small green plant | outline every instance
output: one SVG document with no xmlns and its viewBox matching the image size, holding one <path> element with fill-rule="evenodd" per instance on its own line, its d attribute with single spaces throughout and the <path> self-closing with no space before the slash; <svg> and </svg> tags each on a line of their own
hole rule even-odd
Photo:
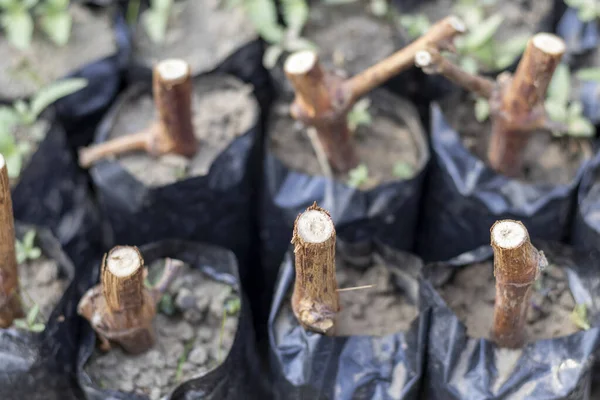
<svg viewBox="0 0 600 400">
<path fill-rule="evenodd" d="M 149 38 L 155 43 L 159 44 L 164 42 L 167 30 L 169 18 L 170 17 L 173 4 L 173 0 L 150 0 L 150 8 L 145 11 L 141 17 L 142 23 Z M 131 22 L 133 11 L 136 15 L 139 10 L 139 4 L 134 1 L 130 5 L 131 9 L 128 12 L 128 17 Z"/>
<path fill-rule="evenodd" d="M 266 50 L 263 57 L 263 63 L 265 67 L 269 69 L 274 67 L 284 52 L 293 52 L 303 50 L 315 49 L 317 47 L 313 43 L 306 39 L 301 37 L 302 30 L 307 21 L 309 9 L 305 0 L 282 0 L 282 12 L 286 27 L 279 25 L 275 3 L 269 0 L 230 0 L 229 7 L 236 6 L 241 1 L 244 9 L 258 33 L 269 45 Z"/>
<path fill-rule="evenodd" d="M 410 164 L 409 164 L 405 162 L 397 162 L 394 166 L 393 171 L 393 175 L 398 178 L 401 179 L 407 179 L 413 176 L 413 169 Z"/>
<path fill-rule="evenodd" d="M 600 67 L 593 67 L 589 68 L 584 68 L 580 69 L 576 72 L 576 76 L 579 80 L 584 81 L 589 81 L 600 82 Z"/>
<path fill-rule="evenodd" d="M 57 45 L 62 46 L 67 43 L 71 33 L 72 19 L 68 9 L 69 5 L 69 0 L 46 0 L 41 2 L 38 0 L 0 0 L 0 21 L 9 42 L 18 49 L 25 50 L 29 48 L 34 33 L 35 25 L 33 14 L 37 17 L 37 21 L 41 29 L 49 39 L 50 39 Z"/>
<path fill-rule="evenodd" d="M 578 16 L 581 20 L 585 22 L 589 22 L 594 20 L 600 18 L 600 2 L 597 0 L 565 0 L 565 2 L 568 6 L 577 10 L 578 12 Z"/>
<path fill-rule="evenodd" d="M 355 131 L 359 125 L 370 125 L 372 122 L 372 118 L 368 110 L 370 106 L 371 102 L 369 98 L 363 98 L 355 103 L 352 109 L 347 116 L 347 120 L 348 126 L 351 131 Z"/>
<path fill-rule="evenodd" d="M 221 354 L 222 343 L 223 344 L 225 324 L 228 317 L 232 317 L 238 315 L 241 309 L 241 301 L 239 297 L 235 296 L 229 295 L 225 301 L 224 305 L 219 338 L 219 344 L 217 352 L 218 356 L 217 357 L 218 363 L 220 363 L 222 359 Z"/>
<path fill-rule="evenodd" d="M 355 168 L 349 171 L 347 184 L 351 187 L 357 188 L 364 184 L 368 179 L 368 169 L 365 163 L 361 163 Z"/>
<path fill-rule="evenodd" d="M 36 131 L 34 124 L 37 120 L 40 114 L 50 105 L 59 99 L 75 92 L 81 89 L 87 85 L 86 79 L 67 79 L 53 83 L 43 88 L 34 95 L 32 99 L 28 102 L 21 100 L 16 101 L 12 106 L 0 106 L 0 152 L 4 155 L 10 178 L 17 178 L 20 174 L 24 158 L 31 150 L 31 146 L 26 142 L 21 142 L 17 140 L 15 133 L 18 129 L 26 128 L 29 129 L 29 137 L 33 138 L 36 142 L 43 138 L 44 132 Z"/>
<path fill-rule="evenodd" d="M 45 324 L 37 321 L 40 310 L 39 306 L 36 304 L 28 311 L 26 318 L 14 319 L 14 325 L 18 328 L 34 332 L 42 332 L 45 328 Z"/>
<path fill-rule="evenodd" d="M 423 14 L 405 14 L 398 17 L 397 20 L 401 27 L 405 30 L 410 39 L 415 39 L 423 35 L 430 28 L 431 24 L 427 16 Z"/>
<path fill-rule="evenodd" d="M 192 338 L 185 344 L 184 349 L 178 360 L 177 368 L 176 370 L 175 381 L 178 382 L 181 380 L 183 372 L 183 366 L 189 355 L 194 346 L 195 338 Z"/>
<path fill-rule="evenodd" d="M 588 318 L 587 313 L 587 309 L 586 304 L 582 303 L 576 305 L 573 310 L 571 314 L 571 319 L 574 324 L 580 328 L 584 330 L 589 330 L 591 327 Z"/>
<path fill-rule="evenodd" d="M 36 232 L 33 230 L 29 230 L 23 235 L 23 241 L 15 240 L 15 246 L 17 259 L 17 263 L 20 264 L 28 260 L 35 260 L 39 258 L 42 254 L 41 249 L 35 246 L 35 240 Z"/>
<path fill-rule="evenodd" d="M 161 313 L 166 315 L 168 316 L 172 316 L 176 313 L 175 304 L 172 295 L 165 293 L 161 298 L 158 304 L 158 308 Z"/>
<path fill-rule="evenodd" d="M 569 101 L 571 84 L 571 74 L 567 65 L 561 63 L 556 69 L 552 79 L 548 88 L 547 96 L 545 104 L 545 108 L 551 120 L 565 125 L 567 130 L 563 132 L 558 130 L 553 131 L 554 135 L 559 136 L 568 135 L 578 137 L 590 137 L 594 135 L 595 131 L 594 127 L 588 119 L 583 116 L 583 104 L 579 101 Z"/>
<path fill-rule="evenodd" d="M 482 67 L 489 70 L 502 70 L 506 68 L 523 52 L 529 38 L 528 34 L 517 35 L 507 40 L 501 41 L 495 40 L 494 36 L 504 21 L 504 17 L 499 14 L 493 14 L 486 18 L 487 8 L 494 2 L 483 2 L 475 0 L 463 0 L 458 2 L 454 10 L 457 15 L 461 17 L 469 29 L 468 32 L 455 40 L 457 52 L 460 58 L 459 63 L 467 72 L 475 74 Z"/>
</svg>

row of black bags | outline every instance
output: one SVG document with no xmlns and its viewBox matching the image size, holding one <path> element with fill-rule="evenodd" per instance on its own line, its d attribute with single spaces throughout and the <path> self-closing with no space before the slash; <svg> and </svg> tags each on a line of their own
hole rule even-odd
<svg viewBox="0 0 600 400">
<path fill-rule="evenodd" d="M 70 96 L 56 104 L 54 124 L 13 191 L 16 219 L 50 228 L 74 264 L 74 281 L 53 315 L 66 318 L 54 326 L 52 316 L 39 341 L 39 354 L 18 334 L 7 334 L 6 355 L 19 354 L 3 373 L 6 396 L 51 396 L 42 378 L 30 385 L 23 385 L 19 371 L 65 371 L 56 376 L 79 376 L 77 386 L 71 381 L 53 385 L 58 399 L 66 386 L 91 398 L 130 398 L 124 394 L 103 392 L 79 373 L 95 341 L 88 325 L 76 316 L 76 303 L 86 289 L 96 283 L 100 256 L 111 244 L 144 244 L 167 238 L 201 241 L 234 250 L 239 270 L 226 263 L 222 268 L 240 277 L 241 289 L 247 294 L 260 340 L 265 341 L 265 324 L 280 263 L 287 249 L 295 216 L 315 200 L 332 212 L 340 238 L 350 243 L 379 241 L 398 250 L 414 250 L 427 261 L 447 260 L 486 243 L 491 222 L 508 216 L 523 221 L 534 238 L 561 240 L 573 235 L 573 243 L 589 251 L 598 246 L 598 225 L 594 223 L 594 177 L 598 161 L 590 162 L 570 185 L 552 188 L 513 183 L 514 197 L 501 195 L 494 189 L 506 185 L 506 179 L 486 169 L 466 183 L 465 175 L 474 162 L 434 105 L 431 114 L 431 158 L 425 144 L 415 177 L 363 192 L 342 183 L 292 172 L 263 147 L 267 116 L 273 97 L 269 74 L 261 65 L 264 43 L 256 41 L 237 51 L 210 74 L 228 73 L 252 84 L 260 107 L 253 127 L 229 146 L 214 162 L 208 175 L 159 188 L 145 188 L 113 161 L 101 162 L 92 171 L 92 179 L 100 207 L 96 208 L 86 175 L 77 168 L 73 148 L 90 140 L 90 128 L 112 103 L 122 84 L 140 81 L 148 88 L 149 70 L 127 67 L 129 45 L 123 20 L 117 16 L 117 36 L 122 39 L 119 54 L 83 69 L 73 76 L 85 76 L 91 84 L 83 91 Z M 172 394 L 173 398 L 240 398 L 240 393 L 263 393 L 248 304 L 244 302 L 239 334 L 229 358 L 236 361 L 200 380 L 183 385 Z M 308 335 L 315 346 L 326 346 L 328 370 L 324 374 L 306 365 L 325 362 L 304 351 L 273 365 L 293 387 L 312 387 L 309 392 L 327 398 L 338 392 L 344 398 L 378 398 L 377 378 L 334 392 L 336 376 L 345 381 L 354 381 L 348 374 L 363 374 L 364 364 L 354 371 L 338 370 L 343 347 L 353 352 L 353 340 L 324 338 Z M 415 354 L 401 353 L 379 372 L 384 375 L 396 365 L 405 364 L 410 377 L 398 392 L 388 392 L 389 398 L 418 393 L 423 384 L 425 352 L 436 324 L 425 310 L 408 333 L 390 340 L 403 349 L 415 349 Z M 575 393 L 575 387 L 589 377 L 589 359 L 595 339 L 587 339 L 577 363 L 588 363 L 575 378 L 555 393 Z M 283 268 L 271 314 L 275 313 L 283 300 L 281 291 L 289 286 L 289 260 Z M 446 219 L 468 204 L 469 214 L 459 233 Z M 176 242 L 168 243 L 163 254 L 190 258 Z M 95 133 L 95 141 L 102 141 L 113 114 L 109 112 Z M 256 376 L 248 377 L 236 370 L 245 362 Z M 366 342 L 355 349 L 368 355 L 370 338 L 362 339 Z M 411 293 L 417 295 L 424 284 L 413 281 Z M 440 384 L 439 392 L 465 393 Z M 422 85 L 433 85 L 430 79 L 415 73 Z M 491 397 L 510 393 L 510 385 Z M 380 370 L 380 360 L 372 360 L 373 369 Z M 453 369 L 449 361 L 444 374 Z M 31 198 L 46 199 L 34 204 Z M 421 243 L 436 244 L 427 249 Z M 343 250 L 353 253 L 353 245 Z M 593 276 L 581 280 L 591 283 Z M 446 233 L 440 226 L 451 227 Z"/>
</svg>

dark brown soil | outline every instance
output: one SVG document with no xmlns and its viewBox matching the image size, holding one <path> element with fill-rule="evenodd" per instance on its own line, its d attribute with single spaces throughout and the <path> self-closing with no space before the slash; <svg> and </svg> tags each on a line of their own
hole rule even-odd
<svg viewBox="0 0 600 400">
<path fill-rule="evenodd" d="M 524 169 L 518 179 L 528 183 L 547 184 L 557 185 L 570 183 L 576 175 L 578 170 L 582 163 L 593 155 L 590 143 L 586 140 L 565 137 L 559 138 L 553 137 L 551 133 L 546 131 L 540 131 L 532 134 L 524 155 Z M 481 160 L 487 162 L 487 152 L 491 131 L 491 123 L 489 119 L 483 123 L 479 123 L 475 118 L 474 109 L 474 102 L 466 92 L 459 96 L 444 101 L 442 107 L 445 111 L 444 115 L 452 127 L 459 132 L 464 146 Z"/>
<path fill-rule="evenodd" d="M 43 256 L 35 260 L 28 260 L 19 265 L 19 276 L 21 292 L 21 298 L 25 313 L 35 305 L 39 306 L 40 310 L 37 318 L 37 322 L 45 323 L 53 310 L 60 300 L 69 282 L 61 276 L 59 266 L 56 261 L 47 258 Z"/>
<path fill-rule="evenodd" d="M 392 276 L 387 267 L 381 263 L 376 263 L 363 272 L 348 266 L 343 262 L 336 262 L 336 276 L 339 289 L 375 284 L 375 287 L 344 292 L 340 292 L 340 299 L 341 311 L 337 314 L 336 325 L 336 336 L 368 335 L 373 336 L 382 336 L 408 330 L 409 326 L 418 314 L 418 309 L 405 298 L 392 283 Z"/>
<path fill-rule="evenodd" d="M 495 295 L 495 280 L 493 274 L 493 261 L 476 264 L 459 269 L 449 282 L 439 289 L 441 295 L 449 306 L 466 326 L 468 335 L 475 338 L 488 338 L 493 321 L 493 315 Z M 542 273 L 532 292 L 527 322 L 527 328 L 528 341 L 532 342 L 541 339 L 547 339 L 566 336 L 579 331 L 578 327 L 573 323 L 570 316 L 576 304 L 570 291 L 566 272 L 558 266 L 550 264 Z"/>
<path fill-rule="evenodd" d="M 381 93 L 371 95 L 372 102 L 369 109 L 372 119 L 371 125 L 360 125 L 354 134 L 359 158 L 368 167 L 368 180 L 359 187 L 363 190 L 367 190 L 380 184 L 400 179 L 394 175 L 394 166 L 398 163 L 408 164 L 412 177 L 420 168 L 424 157 L 423 150 L 424 133 L 414 108 L 400 99 L 387 95 L 380 98 Z M 289 115 L 289 102 L 275 104 L 270 123 L 270 150 L 288 167 L 299 172 L 315 176 L 324 174 L 318 162 L 305 128 Z M 335 173 L 334 177 L 339 181 L 348 182 L 348 174 Z"/>
<path fill-rule="evenodd" d="M 383 18 L 375 17 L 369 12 L 369 1 L 358 1 L 350 4 L 329 5 L 322 3 L 316 3 L 310 7 L 310 17 L 304 29 L 304 36 L 317 45 L 320 59 L 327 68 L 339 68 L 351 75 L 362 71 L 393 53 L 397 46 L 395 28 Z"/>
<path fill-rule="evenodd" d="M 0 40 L 0 97 L 9 98 L 25 97 L 31 95 L 43 86 L 48 84 L 91 62 L 101 59 L 114 53 L 116 48 L 109 11 L 92 12 L 87 7 L 72 3 L 69 8 L 73 19 L 71 35 L 66 46 L 60 47 L 56 45 L 39 32 L 35 33 L 30 48 L 25 51 L 17 50 L 5 40 Z"/>
<path fill-rule="evenodd" d="M 499 40 L 504 40 L 526 34 L 533 34 L 537 31 L 538 27 L 544 16 L 548 15 L 553 6 L 552 0 L 506 0 L 502 1 L 496 0 L 494 5 L 489 7 L 486 15 L 490 16 L 495 13 L 498 13 L 504 17 L 503 23 L 496 33 L 495 38 Z M 451 0 L 436 0 L 434 1 L 424 1 L 418 2 L 418 5 L 410 10 L 411 13 L 421 13 L 426 15 L 432 23 L 454 13 L 454 7 L 458 2 Z"/>
<path fill-rule="evenodd" d="M 252 94 L 252 87 L 230 77 L 204 76 L 194 80 L 193 109 L 195 134 L 200 143 L 198 152 L 191 160 L 179 155 L 166 155 L 157 159 L 143 152 L 131 153 L 119 157 L 120 164 L 137 179 L 147 186 L 158 186 L 167 185 L 186 178 L 205 175 L 215 159 L 232 141 L 247 131 L 255 122 L 258 106 Z M 153 99 L 149 93 L 129 98 L 121 108 L 110 133 L 110 137 L 122 136 L 143 130 L 153 121 L 156 115 Z"/>
<path fill-rule="evenodd" d="M 234 340 L 238 324 L 238 315 L 229 315 L 224 319 L 225 305 L 227 301 L 239 299 L 230 286 L 216 281 L 199 271 L 186 268 L 170 287 L 168 293 L 174 301 L 175 313 L 172 317 L 159 312 L 154 322 L 158 339 L 153 348 L 145 353 L 135 356 L 126 354 L 116 346 L 104 355 L 97 350 L 92 356 L 85 367 L 87 372 L 94 381 L 103 388 L 148 395 L 151 400 L 157 400 L 172 390 L 178 383 L 202 376 L 220 364 L 228 355 Z M 151 264 L 149 276 L 156 275 L 164 266 L 164 259 Z"/>
<path fill-rule="evenodd" d="M 223 1 L 215 0 L 185 0 L 173 2 L 173 7 L 164 42 L 160 44 L 156 44 L 147 36 L 145 28 L 139 23 L 134 40 L 134 49 L 135 57 L 141 60 L 147 65 L 151 65 L 158 61 L 169 58 L 181 58 L 189 63 L 194 74 L 215 68 L 225 58 L 239 47 L 257 37 L 253 26 L 249 19 L 244 15 L 243 7 L 239 6 L 227 9 Z"/>
</svg>

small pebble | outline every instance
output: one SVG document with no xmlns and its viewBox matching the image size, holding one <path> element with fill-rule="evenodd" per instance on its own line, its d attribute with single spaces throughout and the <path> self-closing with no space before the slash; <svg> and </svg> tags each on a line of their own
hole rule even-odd
<svg viewBox="0 0 600 400">
<path fill-rule="evenodd" d="M 202 365 L 203 364 L 207 361 L 208 357 L 206 350 L 202 347 L 196 347 L 189 355 L 188 360 L 193 363 L 198 365 Z"/>
<path fill-rule="evenodd" d="M 186 311 L 195 307 L 196 303 L 196 299 L 193 294 L 192 291 L 186 288 L 182 288 L 179 292 L 176 298 L 175 303 L 177 308 L 183 311 Z"/>
</svg>

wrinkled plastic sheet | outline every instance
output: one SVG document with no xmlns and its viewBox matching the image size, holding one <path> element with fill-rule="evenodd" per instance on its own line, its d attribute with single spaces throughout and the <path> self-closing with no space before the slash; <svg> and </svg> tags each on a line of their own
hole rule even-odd
<svg viewBox="0 0 600 400">
<path fill-rule="evenodd" d="M 93 201 L 86 175 L 80 170 L 70 150 L 64 128 L 51 111 L 47 111 L 43 116 L 51 122 L 48 131 L 38 148 L 22 171 L 16 186 L 12 188 L 13 212 L 16 220 L 50 229 L 59 241 L 76 266 L 84 265 L 92 258 L 97 256 L 102 245 L 103 237 L 100 227 L 100 219 L 98 211 Z"/>
<path fill-rule="evenodd" d="M 290 308 L 283 306 L 292 290 L 295 272 L 292 252 L 288 252 L 283 261 L 269 320 L 269 336 L 271 353 L 272 383 L 275 389 L 275 399 L 347 400 L 386 399 L 419 399 L 427 331 L 427 317 L 422 313 L 413 321 L 408 331 L 379 337 L 370 336 L 331 337 L 307 331 L 298 323 Z M 388 247 L 377 244 L 373 248 L 386 262 L 393 275 L 393 281 L 397 288 L 416 304 L 418 300 L 418 278 L 422 265 L 421 260 L 407 253 L 392 250 Z M 339 249 L 336 257 L 341 257 Z"/>
<path fill-rule="evenodd" d="M 261 162 L 253 156 L 259 129 L 260 112 L 256 114 L 254 124 L 249 130 L 234 140 L 215 159 L 206 175 L 188 178 L 168 185 L 148 188 L 123 168 L 118 161 L 104 159 L 91 168 L 91 174 L 98 196 L 101 208 L 113 234 L 112 242 L 116 244 L 124 243 L 138 245 L 168 238 L 196 240 L 219 245 L 233 250 L 242 264 L 246 263 L 250 239 L 250 203 L 253 187 L 250 174 L 251 164 Z M 151 92 L 151 80 L 131 86 L 119 99 L 98 128 L 96 142 L 100 143 L 106 140 L 114 120 L 122 105 L 126 103 L 129 97 Z M 201 74 L 194 79 L 207 79 L 210 74 Z M 241 273 L 243 282 L 247 276 L 244 267 Z"/>
<path fill-rule="evenodd" d="M 600 153 L 598 153 L 588 166 L 583 176 L 578 190 L 577 207 L 571 241 L 572 246 L 577 250 L 582 252 L 584 256 L 600 252 Z"/>
<path fill-rule="evenodd" d="M 388 182 L 366 191 L 359 190 L 339 181 L 329 179 L 324 176 L 312 176 L 289 169 L 267 148 L 265 157 L 263 189 L 261 195 L 261 244 L 262 259 L 267 288 L 263 302 L 268 305 L 271 298 L 278 270 L 292 236 L 293 224 L 297 216 L 316 201 L 320 206 L 328 210 L 335 224 L 338 237 L 349 243 L 357 243 L 376 239 L 394 248 L 401 250 L 411 250 L 414 244 L 423 180 L 430 156 L 425 137 L 419 132 L 412 132 L 420 156 L 414 175 L 411 179 Z M 371 97 L 378 107 L 390 107 L 389 115 L 396 115 L 393 109 L 401 100 L 386 92 L 374 92 Z M 407 109 L 412 108 L 409 103 L 402 101 Z"/>
<path fill-rule="evenodd" d="M 242 301 L 237 332 L 230 352 L 221 364 L 201 377 L 184 382 L 175 387 L 167 397 L 168 400 L 190 400 L 194 399 L 219 400 L 255 399 L 260 400 L 267 398 L 263 378 L 260 373 L 259 360 L 255 346 L 255 337 L 252 325 L 252 319 L 248 302 L 240 287 L 240 279 L 238 273 L 238 264 L 233 252 L 214 246 L 178 240 L 166 240 L 139 247 L 146 265 L 167 257 L 180 260 L 201 271 L 214 279 L 232 286 L 234 292 L 241 296 Z M 96 347 L 96 334 L 86 321 L 82 321 L 81 343 L 77 358 L 77 376 L 79 384 L 85 393 L 85 398 L 91 400 L 148 400 L 146 396 L 123 392 L 113 389 L 102 389 L 85 373 L 84 366 Z M 77 277 L 77 302 L 87 289 L 98 283 L 100 272 L 100 263 L 98 263 Z"/>
<path fill-rule="evenodd" d="M 529 184 L 497 174 L 482 161 L 469 152 L 462 144 L 458 133 L 450 127 L 437 104 L 432 104 L 431 138 L 433 153 L 431 166 L 427 180 L 421 218 L 418 231 L 417 252 L 425 261 L 444 261 L 476 248 L 489 242 L 489 228 L 496 220 L 509 218 L 522 221 L 533 238 L 562 241 L 569 233 L 572 220 L 572 209 L 575 199 L 576 188 L 585 168 L 585 162 L 580 168 L 575 178 L 567 185 Z"/>
<path fill-rule="evenodd" d="M 545 253 L 549 261 L 566 268 L 570 287 L 576 303 L 585 303 L 593 329 L 563 337 L 532 342 L 515 351 L 499 348 L 492 341 L 482 338 L 477 339 L 467 336 L 466 327 L 446 304 L 435 288 L 444 284 L 458 268 L 492 258 L 492 250 L 489 245 L 461 255 L 449 261 L 426 266 L 421 288 L 421 305 L 430 315 L 430 326 L 426 362 L 424 397 L 429 400 L 444 399 L 517 399 L 521 400 L 546 399 L 572 399 L 585 400 L 590 399 L 591 370 L 595 352 L 600 344 L 600 329 L 597 325 L 600 306 L 600 278 L 590 264 L 598 261 L 590 259 L 575 259 L 570 250 L 555 243 L 542 243 L 534 241 L 534 245 Z"/>
<path fill-rule="evenodd" d="M 76 341 L 69 337 L 72 327 L 77 324 L 78 317 L 71 312 L 68 295 L 64 295 L 47 320 L 45 330 L 39 333 L 12 328 L 0 329 L 0 397 L 4 400 L 20 400 L 24 399 L 43 400 L 70 400 L 79 398 L 77 389 L 69 375 L 74 371 L 74 357 L 77 347 Z M 60 244 L 49 230 L 17 222 L 15 227 L 17 239 L 21 237 L 27 230 L 36 229 L 36 246 L 41 247 L 43 255 L 58 262 L 62 277 L 68 280 L 73 278 L 75 269 L 68 256 L 63 252 Z"/>
</svg>

